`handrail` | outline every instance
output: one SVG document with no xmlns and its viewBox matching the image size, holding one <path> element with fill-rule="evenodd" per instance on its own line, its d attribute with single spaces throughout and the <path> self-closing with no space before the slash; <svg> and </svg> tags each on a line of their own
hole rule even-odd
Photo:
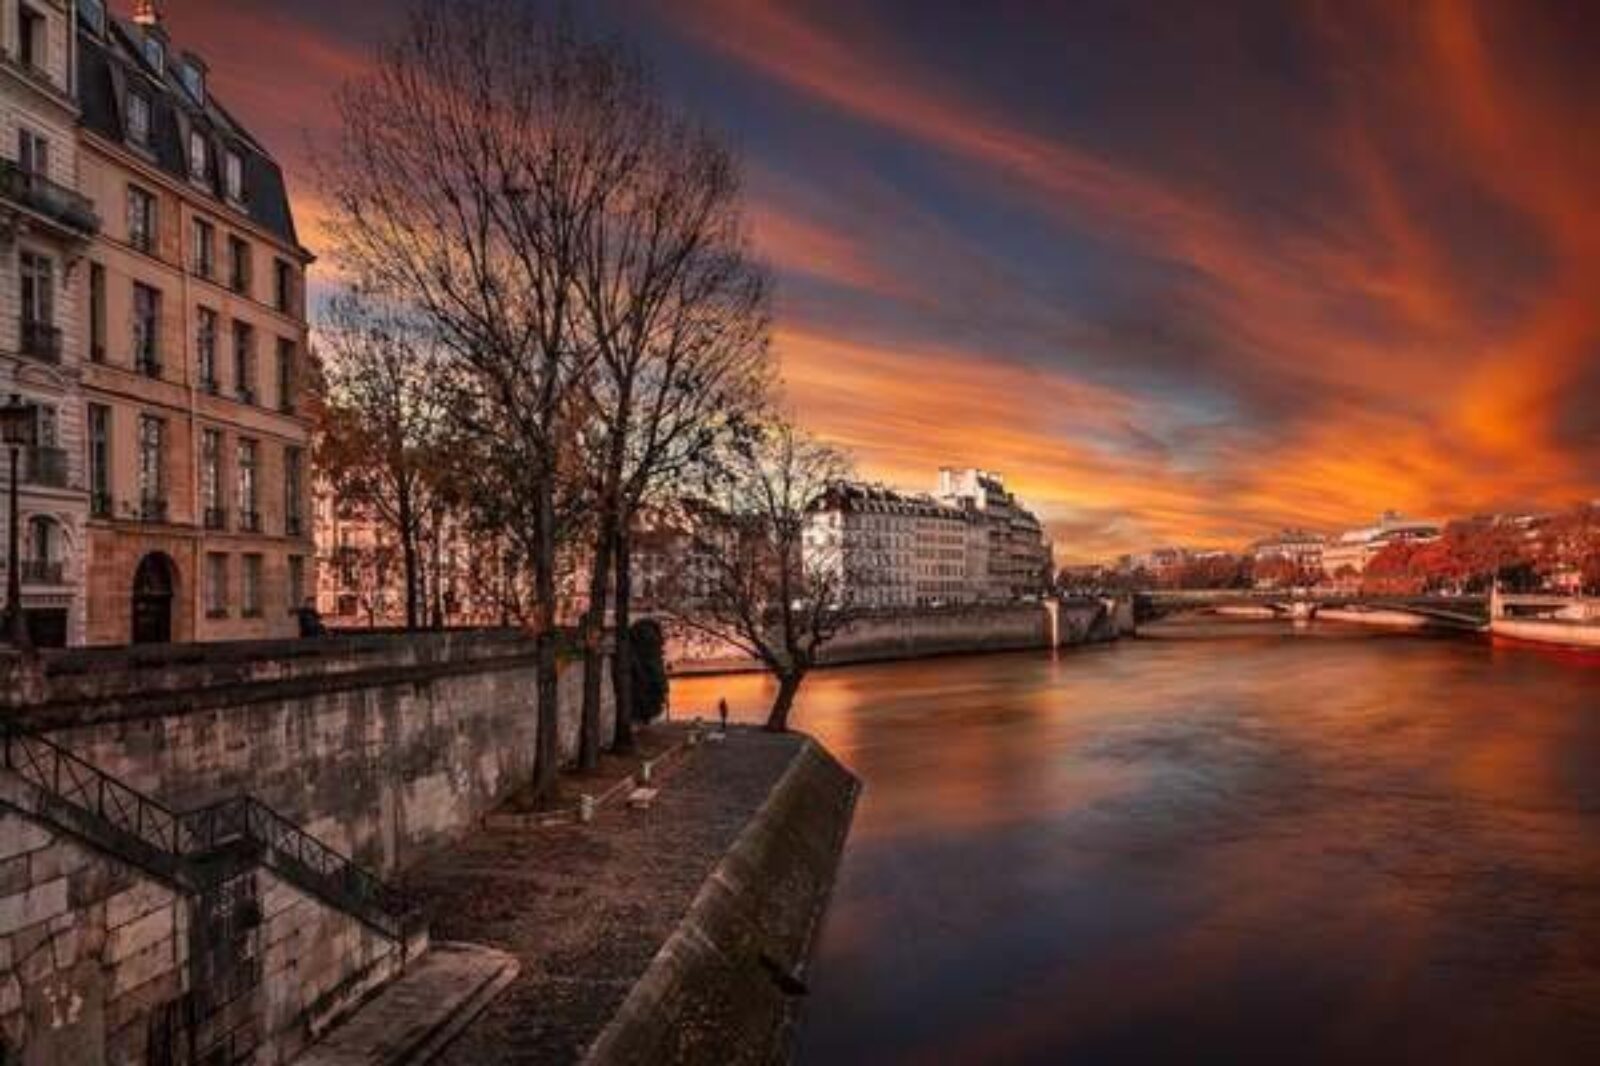
<svg viewBox="0 0 1600 1066">
<path fill-rule="evenodd" d="M 261 864 L 395 939 L 403 940 L 410 906 L 400 892 L 254 797 L 242 795 L 186 812 L 178 813 L 47 738 L 2 722 L 5 767 L 52 798 L 120 833 L 130 835 L 178 864 L 187 887 L 202 888 L 215 876 L 204 861 L 240 843 L 249 848 Z"/>
</svg>

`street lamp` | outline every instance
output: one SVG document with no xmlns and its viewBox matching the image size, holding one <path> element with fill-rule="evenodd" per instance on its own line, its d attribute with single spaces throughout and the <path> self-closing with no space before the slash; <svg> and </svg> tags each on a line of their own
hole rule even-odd
<svg viewBox="0 0 1600 1066">
<path fill-rule="evenodd" d="M 15 648 L 25 649 L 30 645 L 21 600 L 21 579 L 19 493 L 19 462 L 21 450 L 34 444 L 36 407 L 13 394 L 8 404 L 0 407 L 0 439 L 9 451 L 10 462 L 7 585 L 4 635 Z"/>
</svg>

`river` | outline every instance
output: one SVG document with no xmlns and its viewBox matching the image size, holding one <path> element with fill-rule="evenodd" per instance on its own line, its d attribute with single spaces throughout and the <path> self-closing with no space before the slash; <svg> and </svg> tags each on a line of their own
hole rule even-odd
<svg viewBox="0 0 1600 1066">
<path fill-rule="evenodd" d="M 1600 661 L 1476 641 L 1270 623 L 1171 623 L 1116 645 L 1049 653 L 948 658 L 817 671 L 804 684 L 795 719 L 863 777 L 865 788 L 811 976 L 797 1058 L 800 1063 L 1600 1063 Z M 675 679 L 674 714 L 709 708 L 725 694 L 739 719 L 759 719 L 772 688 L 764 677 Z"/>
</svg>

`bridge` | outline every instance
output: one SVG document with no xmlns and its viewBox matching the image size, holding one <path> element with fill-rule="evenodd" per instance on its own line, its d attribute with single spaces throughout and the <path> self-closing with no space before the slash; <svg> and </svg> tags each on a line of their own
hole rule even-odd
<svg viewBox="0 0 1600 1066">
<path fill-rule="evenodd" d="M 1490 597 L 1486 595 L 1439 596 L 1435 595 L 1383 596 L 1311 588 L 1287 590 L 1151 590 L 1134 593 L 1135 615 L 1140 624 L 1179 614 L 1231 615 L 1250 609 L 1270 611 L 1272 616 L 1309 620 L 1321 615 L 1347 612 L 1369 614 L 1398 625 L 1412 624 L 1478 631 L 1486 628 L 1490 619 Z"/>
</svg>

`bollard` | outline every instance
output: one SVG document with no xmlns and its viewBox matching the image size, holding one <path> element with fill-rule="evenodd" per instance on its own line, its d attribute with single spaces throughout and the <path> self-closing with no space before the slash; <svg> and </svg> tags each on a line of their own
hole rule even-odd
<svg viewBox="0 0 1600 1066">
<path fill-rule="evenodd" d="M 639 770 L 638 779 L 639 784 L 644 785 L 651 783 L 653 768 L 653 760 L 642 760 Z"/>
<path fill-rule="evenodd" d="M 582 794 L 579 799 L 578 818 L 580 823 L 587 824 L 593 820 L 596 809 L 596 800 L 592 795 Z"/>
</svg>

